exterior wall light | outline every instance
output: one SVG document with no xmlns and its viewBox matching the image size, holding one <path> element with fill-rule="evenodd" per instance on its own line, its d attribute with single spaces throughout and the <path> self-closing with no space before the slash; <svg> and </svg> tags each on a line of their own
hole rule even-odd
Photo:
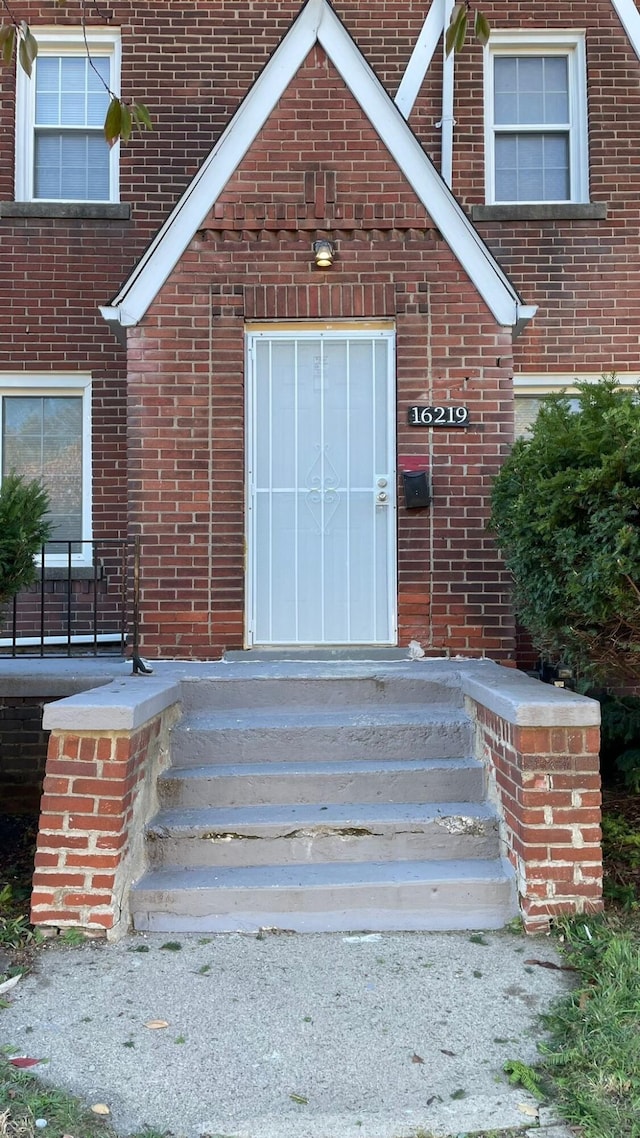
<svg viewBox="0 0 640 1138">
<path fill-rule="evenodd" d="M 312 247 L 315 257 L 316 266 L 320 269 L 327 269 L 331 267 L 335 256 L 335 245 L 329 239 L 322 239 L 314 242 Z"/>
</svg>

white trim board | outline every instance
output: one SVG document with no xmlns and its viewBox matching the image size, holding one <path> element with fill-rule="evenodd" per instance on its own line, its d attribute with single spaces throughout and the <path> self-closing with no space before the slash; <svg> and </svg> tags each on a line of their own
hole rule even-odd
<svg viewBox="0 0 640 1138">
<path fill-rule="evenodd" d="M 131 327 L 139 323 L 252 144 L 278 102 L 316 42 L 321 45 L 486 304 L 500 325 L 517 326 L 535 313 L 535 307 L 526 306 L 421 147 L 399 110 L 326 0 L 309 0 L 279 45 L 185 193 L 112 303 L 99 309 L 107 323 Z"/>
<path fill-rule="evenodd" d="M 404 117 L 408 119 L 416 100 L 443 31 L 445 16 L 445 0 L 432 0 L 432 3 L 408 63 L 395 97 L 395 102 Z"/>
</svg>

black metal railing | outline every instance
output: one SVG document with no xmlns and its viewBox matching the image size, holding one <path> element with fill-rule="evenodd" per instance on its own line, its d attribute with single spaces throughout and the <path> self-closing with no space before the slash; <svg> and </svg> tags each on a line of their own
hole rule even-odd
<svg viewBox="0 0 640 1138">
<path fill-rule="evenodd" d="M 97 539 L 89 541 L 51 541 L 42 549 L 39 560 L 38 579 L 34 585 L 15 596 L 0 616 L 0 657 L 22 657 L 131 656 L 135 670 L 147 670 L 139 655 L 140 553 L 140 537 L 130 539 Z"/>
</svg>

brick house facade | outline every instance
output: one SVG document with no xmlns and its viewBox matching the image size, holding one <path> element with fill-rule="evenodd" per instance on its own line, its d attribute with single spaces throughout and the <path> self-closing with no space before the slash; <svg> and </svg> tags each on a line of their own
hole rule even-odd
<svg viewBox="0 0 640 1138">
<path fill-rule="evenodd" d="M 525 409 L 542 392 L 615 369 L 625 383 L 638 375 L 637 305 L 640 214 L 637 97 L 640 17 L 630 0 L 589 4 L 482 4 L 493 31 L 487 49 L 472 41 L 456 59 L 442 60 L 443 0 L 349 2 L 217 0 L 190 5 L 115 2 L 89 20 L 90 46 L 115 83 L 149 103 L 156 129 L 113 151 L 101 185 L 95 114 L 77 122 L 78 91 L 100 103 L 84 63 L 75 7 L 21 0 L 20 8 L 43 45 L 31 85 L 5 68 L 0 77 L 0 226 L 3 252 L 0 351 L 4 469 L 35 437 L 19 415 L 79 399 L 91 410 L 77 487 L 61 491 L 83 497 L 83 538 L 140 535 L 142 546 L 141 628 L 145 653 L 207 659 L 253 644 L 421 644 L 428 654 L 486 655 L 513 662 L 516 642 L 507 577 L 486 528 L 491 481 L 513 439 L 516 401 Z M 426 472 L 433 497 L 429 508 L 405 508 L 402 471 Z M 464 426 L 409 425 L 411 406 L 462 409 Z M 84 189 L 68 188 L 77 172 L 65 149 L 74 130 L 85 147 Z M 334 244 L 333 265 L 318 269 L 312 246 L 322 238 Z M 80 443 L 61 427 L 54 445 L 78 449 Z"/>
</svg>

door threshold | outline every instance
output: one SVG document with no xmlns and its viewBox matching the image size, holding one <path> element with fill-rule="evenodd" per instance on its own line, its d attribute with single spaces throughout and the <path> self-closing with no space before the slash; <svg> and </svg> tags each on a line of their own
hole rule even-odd
<svg viewBox="0 0 640 1138">
<path fill-rule="evenodd" d="M 390 646 L 365 646 L 319 647 L 295 646 L 259 647 L 242 650 L 233 650 L 225 652 L 223 659 L 230 662 L 254 662 L 258 661 L 275 662 L 293 661 L 291 662 L 338 661 L 396 661 L 409 659 L 409 649 Z"/>
</svg>

